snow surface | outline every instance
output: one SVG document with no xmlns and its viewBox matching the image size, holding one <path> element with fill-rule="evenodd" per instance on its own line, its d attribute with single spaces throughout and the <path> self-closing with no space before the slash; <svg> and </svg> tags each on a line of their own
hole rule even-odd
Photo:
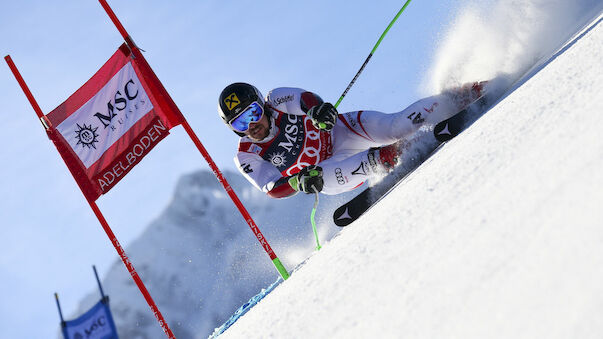
<svg viewBox="0 0 603 339">
<path fill-rule="evenodd" d="M 603 121 L 603 69 L 600 64 L 603 53 L 603 17 L 599 15 L 591 29 L 556 55 L 549 63 L 461 135 L 446 145 L 378 205 L 328 243 L 299 270 L 223 334 L 222 338 L 363 338 L 367 337 L 488 338 L 600 338 L 603 334 L 603 141 L 600 132 Z"/>
</svg>

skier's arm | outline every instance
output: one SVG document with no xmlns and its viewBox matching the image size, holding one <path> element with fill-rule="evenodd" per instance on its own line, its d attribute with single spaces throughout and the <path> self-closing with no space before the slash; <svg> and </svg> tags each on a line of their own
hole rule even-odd
<svg viewBox="0 0 603 339">
<path fill-rule="evenodd" d="M 311 118 L 313 123 L 316 128 L 329 131 L 333 128 L 337 118 L 338 112 L 332 104 L 324 102 L 317 94 L 298 88 L 291 88 L 283 87 L 272 90 L 267 97 L 267 101 L 271 108 L 282 113 L 301 115 L 307 114 Z"/>
<path fill-rule="evenodd" d="M 273 165 L 256 154 L 247 152 L 239 152 L 235 158 L 235 162 L 243 176 L 257 188 L 273 198 L 285 198 L 296 194 L 297 190 L 292 187 L 288 181 L 288 177 L 283 177 L 279 170 Z"/>
<path fill-rule="evenodd" d="M 288 114 L 301 115 L 306 115 L 312 107 L 323 104 L 324 101 L 316 94 L 300 88 L 280 87 L 269 92 L 266 98 L 266 101 L 269 106 L 277 111 Z"/>
<path fill-rule="evenodd" d="M 319 129 L 323 129 L 328 131 L 332 130 L 337 119 L 338 112 L 332 104 L 324 101 L 315 93 L 304 91 L 300 97 L 300 107 L 312 120 L 314 126 Z"/>
<path fill-rule="evenodd" d="M 316 94 L 312 92 L 305 91 L 301 93 L 300 98 L 299 104 L 302 111 L 307 114 L 310 109 L 316 106 L 318 106 L 324 103 L 324 101 Z"/>
<path fill-rule="evenodd" d="M 306 193 L 318 193 L 322 191 L 324 183 L 323 176 L 323 171 L 321 167 L 315 165 L 311 165 L 304 168 L 296 174 L 286 177 L 282 177 L 276 181 L 272 189 L 267 194 L 274 198 L 278 198 L 289 197 L 300 191 Z"/>
<path fill-rule="evenodd" d="M 246 179 L 250 181 L 253 185 L 273 198 L 284 198 L 292 196 L 301 191 L 307 193 L 321 192 L 323 186 L 322 167 L 312 165 L 304 168 L 296 174 L 285 177 L 269 162 L 264 160 L 256 154 L 244 152 L 239 152 L 235 160 L 239 169 Z"/>
<path fill-rule="evenodd" d="M 294 189 L 291 185 L 289 181 L 289 177 L 281 177 L 276 181 L 269 184 L 272 188 L 267 192 L 266 191 L 267 195 L 273 198 L 284 198 L 289 197 L 295 195 L 298 191 Z"/>
<path fill-rule="evenodd" d="M 309 117 L 310 117 L 315 128 L 328 131 L 332 130 L 335 124 L 337 119 L 338 113 L 334 106 L 329 103 L 321 103 L 323 104 L 313 106 L 307 113 Z"/>
</svg>

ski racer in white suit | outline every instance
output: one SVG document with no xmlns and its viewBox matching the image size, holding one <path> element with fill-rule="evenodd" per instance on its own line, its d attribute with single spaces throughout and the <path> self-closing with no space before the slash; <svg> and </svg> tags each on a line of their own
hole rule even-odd
<svg viewBox="0 0 603 339">
<path fill-rule="evenodd" d="M 418 130 L 423 125 L 433 125 L 452 116 L 482 95 L 484 83 L 473 83 L 454 90 L 419 100 L 398 113 L 388 114 L 375 111 L 356 111 L 339 114 L 331 104 L 325 102 L 317 95 L 299 88 L 274 88 L 264 99 L 255 86 L 244 83 L 234 83 L 224 88 L 219 99 L 219 113 L 226 124 L 241 137 L 235 162 L 243 175 L 256 187 L 274 198 L 290 197 L 300 191 L 308 193 L 321 192 L 327 194 L 336 194 L 357 188 L 372 175 L 389 171 L 395 166 L 400 152 L 396 142 Z"/>
</svg>

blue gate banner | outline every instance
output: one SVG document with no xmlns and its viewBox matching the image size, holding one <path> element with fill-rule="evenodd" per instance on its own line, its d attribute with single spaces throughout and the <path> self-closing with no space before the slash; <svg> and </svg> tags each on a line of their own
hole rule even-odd
<svg viewBox="0 0 603 339">
<path fill-rule="evenodd" d="M 118 339 L 116 328 L 109 308 L 108 298 L 106 296 L 84 314 L 73 320 L 65 321 L 62 330 L 65 339 Z"/>
</svg>

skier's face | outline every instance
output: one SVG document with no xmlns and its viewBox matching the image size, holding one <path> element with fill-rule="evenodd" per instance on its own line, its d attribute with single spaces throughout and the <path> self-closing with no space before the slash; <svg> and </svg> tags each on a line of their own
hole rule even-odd
<svg viewBox="0 0 603 339">
<path fill-rule="evenodd" d="M 262 140 L 268 136 L 269 132 L 269 121 L 267 117 L 267 114 L 263 114 L 262 118 L 256 122 L 250 123 L 249 128 L 246 132 L 247 136 L 248 136 L 252 139 L 257 140 Z"/>
</svg>

